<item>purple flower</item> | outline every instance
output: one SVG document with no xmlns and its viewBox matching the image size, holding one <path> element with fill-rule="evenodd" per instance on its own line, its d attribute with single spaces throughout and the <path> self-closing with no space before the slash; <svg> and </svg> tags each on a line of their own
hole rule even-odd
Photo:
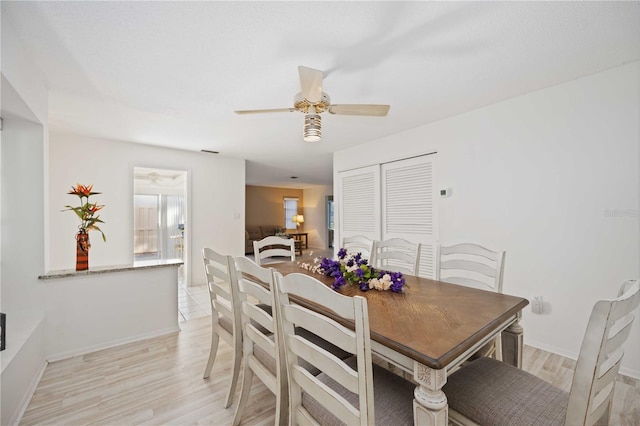
<svg viewBox="0 0 640 426">
<path fill-rule="evenodd" d="M 345 258 L 347 254 L 347 250 L 344 248 L 340 248 L 338 252 L 338 257 L 339 259 L 343 259 Z"/>
<path fill-rule="evenodd" d="M 400 293 L 404 291 L 404 288 L 405 280 L 402 274 L 398 272 L 391 272 L 390 274 L 392 283 L 390 287 L 390 290 L 397 293 Z"/>
<path fill-rule="evenodd" d="M 332 287 L 334 290 L 338 290 L 338 289 L 346 284 L 346 282 L 345 278 L 341 275 L 336 277 Z"/>
<path fill-rule="evenodd" d="M 348 256 L 346 249 L 340 248 L 338 252 L 338 260 L 323 258 L 320 263 L 319 268 L 323 274 L 334 278 L 334 282 L 331 287 L 335 290 L 339 290 L 343 286 L 347 284 L 354 285 L 358 285 L 361 291 L 369 291 L 369 281 L 374 278 L 381 279 L 387 273 L 391 278 L 391 282 L 389 288 L 392 292 L 400 293 L 404 292 L 405 279 L 401 273 L 381 270 L 377 270 L 369 265 L 367 259 L 362 258 L 361 252 L 352 256 Z M 351 269 L 354 266 L 358 266 L 351 272 L 347 271 L 347 268 Z"/>
</svg>

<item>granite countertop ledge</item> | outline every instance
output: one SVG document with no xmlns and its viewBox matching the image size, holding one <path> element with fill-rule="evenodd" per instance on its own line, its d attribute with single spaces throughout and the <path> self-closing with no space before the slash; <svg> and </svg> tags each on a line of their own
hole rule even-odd
<svg viewBox="0 0 640 426">
<path fill-rule="evenodd" d="M 94 267 L 84 271 L 77 271 L 73 269 L 63 270 L 58 270 L 50 271 L 38 277 L 38 279 L 44 280 L 61 278 L 79 276 L 120 272 L 149 269 L 164 267 L 173 267 L 183 265 L 183 259 L 166 259 L 164 260 L 149 260 L 134 262 L 133 264 L 109 266 Z"/>
</svg>

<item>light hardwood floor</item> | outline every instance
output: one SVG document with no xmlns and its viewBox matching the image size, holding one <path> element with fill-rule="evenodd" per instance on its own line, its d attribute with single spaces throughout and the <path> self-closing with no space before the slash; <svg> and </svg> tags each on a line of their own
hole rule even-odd
<svg viewBox="0 0 640 426">
<path fill-rule="evenodd" d="M 207 359 L 210 341 L 210 318 L 203 317 L 180 323 L 182 332 L 100 351 L 52 363 L 48 366 L 22 419 L 20 425 L 126 425 L 130 424 L 179 425 L 230 425 L 236 404 L 227 409 L 223 408 L 231 361 L 231 349 L 222 341 L 210 379 L 203 380 L 202 375 Z M 525 347 L 523 368 L 566 390 L 570 389 L 574 361 L 536 349 Z M 614 397 L 612 426 L 640 426 L 640 382 L 620 376 L 617 383 Z M 274 424 L 275 397 L 259 380 L 255 380 L 243 422 L 247 425 Z"/>
</svg>

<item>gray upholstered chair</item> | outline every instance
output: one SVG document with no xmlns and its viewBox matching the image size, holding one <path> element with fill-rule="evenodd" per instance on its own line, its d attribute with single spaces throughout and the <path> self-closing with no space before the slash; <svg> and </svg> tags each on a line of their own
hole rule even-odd
<svg viewBox="0 0 640 426">
<path fill-rule="evenodd" d="M 415 385 L 392 373 L 372 364 L 367 304 L 366 299 L 360 296 L 349 297 L 339 294 L 314 278 L 303 274 L 293 273 L 284 277 L 276 272 L 276 291 L 277 305 L 280 312 L 278 316 L 285 348 L 290 397 L 289 412 L 290 424 L 370 425 L 375 423 L 393 425 L 413 425 L 413 409 L 412 402 Z M 355 331 L 343 326 L 334 320 L 299 305 L 290 302 L 290 296 L 302 298 L 329 308 L 341 317 L 355 322 Z M 339 346 L 352 355 L 344 361 L 324 350 L 311 340 L 295 333 L 295 327 L 301 327 Z M 321 372 L 316 376 L 310 373 L 300 361 L 304 359 L 313 364 Z"/>
<path fill-rule="evenodd" d="M 634 318 L 633 311 L 640 303 L 639 281 L 624 282 L 617 299 L 598 301 L 593 308 L 585 334 L 576 367 L 570 392 L 566 392 L 531 374 L 491 358 L 479 358 L 451 375 L 443 389 L 448 399 L 450 420 L 455 424 L 468 425 L 493 425 L 544 426 L 561 425 L 572 426 L 608 423 L 615 382 L 624 352 L 621 346 L 629 336 Z"/>
<path fill-rule="evenodd" d="M 240 305 L 234 264 L 231 256 L 222 255 L 209 248 L 203 248 L 202 253 L 205 271 L 207 279 L 211 306 L 212 330 L 210 352 L 203 376 L 206 380 L 209 376 L 215 361 L 220 337 L 232 348 L 232 364 L 231 379 L 224 407 L 227 408 L 231 405 L 238 381 L 241 364 L 242 344 Z"/>
</svg>

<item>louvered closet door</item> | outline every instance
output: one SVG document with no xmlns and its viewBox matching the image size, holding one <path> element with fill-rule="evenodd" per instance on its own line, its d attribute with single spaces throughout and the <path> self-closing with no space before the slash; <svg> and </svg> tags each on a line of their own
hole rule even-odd
<svg viewBox="0 0 640 426">
<path fill-rule="evenodd" d="M 380 238 L 380 165 L 366 167 L 347 171 L 339 173 L 340 184 L 339 213 L 339 222 L 340 228 L 338 245 L 342 243 L 342 239 L 347 236 L 362 235 L 373 240 Z"/>
<path fill-rule="evenodd" d="M 409 241 L 422 244 L 419 271 L 420 277 L 435 278 L 435 254 L 437 238 L 437 210 L 435 204 L 435 166 L 436 154 L 422 156 L 388 163 L 381 165 L 382 195 L 382 240 L 393 238 L 403 238 Z"/>
</svg>

